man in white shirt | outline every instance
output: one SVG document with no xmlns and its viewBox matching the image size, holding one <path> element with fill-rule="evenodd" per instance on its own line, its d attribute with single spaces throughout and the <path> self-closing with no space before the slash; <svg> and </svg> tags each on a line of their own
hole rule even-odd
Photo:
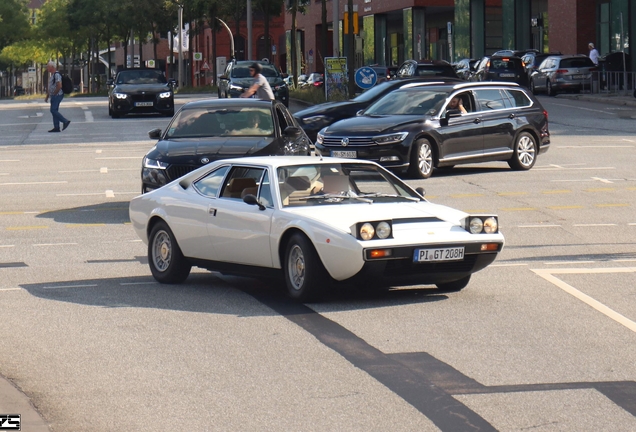
<svg viewBox="0 0 636 432">
<path fill-rule="evenodd" d="M 62 77 L 56 68 L 56 64 L 51 60 L 47 65 L 47 70 L 50 75 L 45 102 L 48 102 L 49 97 L 51 101 L 50 106 L 50 111 L 53 117 L 53 122 L 54 128 L 47 132 L 60 132 L 60 122 L 62 125 L 62 130 L 66 129 L 70 123 L 59 111 L 60 104 L 64 97 L 64 93 L 62 90 Z"/>
<path fill-rule="evenodd" d="M 598 65 L 599 57 L 599 53 L 597 49 L 595 48 L 594 44 L 590 42 L 588 45 L 589 50 L 590 48 L 589 57 L 595 65 Z"/>
<path fill-rule="evenodd" d="M 273 92 L 269 83 L 265 77 L 261 74 L 262 70 L 261 64 L 254 62 L 249 68 L 250 74 L 254 79 L 254 84 L 241 95 L 241 97 L 246 98 L 250 97 L 255 94 L 258 99 L 271 101 L 275 99 Z"/>
</svg>

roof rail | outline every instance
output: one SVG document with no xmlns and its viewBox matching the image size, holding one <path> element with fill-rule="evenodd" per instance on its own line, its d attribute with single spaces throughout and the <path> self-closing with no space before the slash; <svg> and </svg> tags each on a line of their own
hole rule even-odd
<svg viewBox="0 0 636 432">
<path fill-rule="evenodd" d="M 400 87 L 400 89 L 407 88 L 409 88 L 421 86 L 440 85 L 447 84 L 447 82 L 439 81 L 433 81 L 427 82 L 429 81 L 425 82 L 408 83 Z"/>
<path fill-rule="evenodd" d="M 517 83 L 511 82 L 489 81 L 483 81 L 479 82 L 473 82 L 461 83 L 454 85 L 454 88 L 462 88 L 472 86 L 488 86 L 495 85 L 500 86 L 502 85 L 507 86 L 520 87 L 521 86 Z"/>
</svg>

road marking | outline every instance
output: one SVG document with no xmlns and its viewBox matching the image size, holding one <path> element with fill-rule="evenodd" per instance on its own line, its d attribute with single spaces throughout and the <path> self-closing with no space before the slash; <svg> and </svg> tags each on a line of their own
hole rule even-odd
<svg viewBox="0 0 636 432">
<path fill-rule="evenodd" d="M 10 248 L 15 247 L 15 245 L 0 245 L 0 248 Z"/>
<path fill-rule="evenodd" d="M 544 191 L 541 193 L 546 194 L 561 194 L 572 193 L 572 191 L 570 190 L 552 190 L 548 191 Z"/>
<path fill-rule="evenodd" d="M 94 120 L 93 115 L 91 111 L 85 111 L 85 119 L 87 123 L 91 123 L 95 121 Z"/>
<path fill-rule="evenodd" d="M 8 173 L 0 173 L 0 175 L 8 176 L 10 174 Z"/>
<path fill-rule="evenodd" d="M 571 205 L 569 206 L 551 206 L 547 207 L 550 209 L 557 210 L 579 209 L 585 208 L 583 206 L 575 205 Z"/>
<path fill-rule="evenodd" d="M 49 286 L 41 287 L 44 289 L 59 289 L 78 288 L 96 287 L 99 285 L 95 284 L 87 284 L 85 285 L 76 285 L 56 286 Z"/>
<path fill-rule="evenodd" d="M 518 228 L 540 228 L 557 227 L 561 227 L 561 225 L 519 225 Z"/>
<path fill-rule="evenodd" d="M 593 112 L 595 112 L 607 114 L 614 114 L 613 112 L 604 110 L 593 109 L 574 105 L 568 105 L 564 104 L 554 103 L 553 105 L 583 110 Z M 580 129 L 583 130 L 588 130 L 586 129 Z"/>
<path fill-rule="evenodd" d="M 131 159 L 135 159 L 139 160 L 141 158 L 138 156 L 135 156 L 131 157 L 99 157 L 95 159 L 98 160 L 118 160 Z"/>
<path fill-rule="evenodd" d="M 52 246 L 56 246 L 73 245 L 77 245 L 77 243 L 49 243 L 47 244 L 33 244 L 34 247 L 39 247 Z"/>
<path fill-rule="evenodd" d="M 509 264 L 492 264 L 488 267 L 504 267 L 521 266 L 526 266 L 529 264 L 525 263 L 513 263 Z"/>
<path fill-rule="evenodd" d="M 101 167 L 99 172 L 102 174 L 104 174 L 108 173 L 108 168 L 106 167 Z"/>
<path fill-rule="evenodd" d="M 503 208 L 500 210 L 507 211 L 530 211 L 537 210 L 536 208 L 528 207 L 520 207 L 516 208 Z"/>
<path fill-rule="evenodd" d="M 27 230 L 46 229 L 50 227 L 46 226 L 20 226 L 18 227 L 7 227 L 6 230 L 16 231 L 19 230 Z"/>
<path fill-rule="evenodd" d="M 529 193 L 527 192 L 500 192 L 502 193 L 497 193 L 497 195 L 502 196 L 517 196 L 526 195 Z"/>
<path fill-rule="evenodd" d="M 627 203 L 617 203 L 615 204 L 595 204 L 594 206 L 599 208 L 616 207 L 627 207 L 631 205 Z"/>
<path fill-rule="evenodd" d="M 158 282 L 133 282 L 129 283 L 120 283 L 120 286 L 124 286 L 139 285 L 144 285 L 155 284 Z"/>
<path fill-rule="evenodd" d="M 595 180 L 605 183 L 613 183 L 613 182 L 607 179 L 595 177 L 592 177 L 593 180 Z"/>
<path fill-rule="evenodd" d="M 20 162 L 20 160 L 0 160 L 0 162 Z"/>
<path fill-rule="evenodd" d="M 545 265 L 562 265 L 581 264 L 588 264 L 595 263 L 595 261 L 552 261 L 548 262 L 544 262 Z"/>
<path fill-rule="evenodd" d="M 80 193 L 72 194 L 56 194 L 57 197 L 64 197 L 83 196 L 89 196 L 104 195 L 104 193 L 102 192 L 100 193 L 88 193 L 78 194 Z"/>
<path fill-rule="evenodd" d="M 0 215 L 19 215 L 24 214 L 24 212 L 18 211 L 7 211 L 5 212 L 0 212 Z"/>
<path fill-rule="evenodd" d="M 614 188 L 592 188 L 590 189 L 584 189 L 585 192 L 609 192 L 617 190 Z"/>
<path fill-rule="evenodd" d="M 606 224 L 603 224 L 599 223 L 597 224 L 573 224 L 573 226 L 578 227 L 593 227 L 610 226 L 617 226 L 617 224 L 610 223 Z"/>
<path fill-rule="evenodd" d="M 22 288 L 17 287 L 15 288 L 0 288 L 0 291 L 15 291 L 22 290 Z"/>
<path fill-rule="evenodd" d="M 558 146 L 558 148 L 566 148 L 570 149 L 575 148 L 573 149 L 586 148 L 600 148 L 604 149 L 609 148 L 632 148 L 635 146 L 621 146 L 618 145 L 614 146 Z"/>
<path fill-rule="evenodd" d="M 115 196 L 114 192 L 111 190 L 106 190 L 105 192 L 106 198 L 114 198 Z"/>
<path fill-rule="evenodd" d="M 618 262 L 636 262 L 636 259 L 616 259 L 614 260 L 611 261 Z"/>
<path fill-rule="evenodd" d="M 34 185 L 55 184 L 66 184 L 69 182 L 65 181 L 58 181 L 54 182 L 32 182 L 12 183 L 0 183 L 0 186 L 6 186 L 25 185 Z"/>
<path fill-rule="evenodd" d="M 580 168 L 562 168 L 560 169 L 567 170 L 613 170 L 617 168 L 613 167 L 582 167 Z M 534 168 L 535 172 L 537 170 L 557 170 L 554 168 Z"/>
<path fill-rule="evenodd" d="M 585 294 L 554 276 L 554 274 L 586 274 L 619 273 L 631 273 L 636 272 L 636 267 L 632 268 L 609 268 L 587 269 L 560 269 L 532 270 L 536 274 L 592 307 L 598 311 L 634 332 L 636 332 L 636 323 L 591 297 Z"/>
</svg>

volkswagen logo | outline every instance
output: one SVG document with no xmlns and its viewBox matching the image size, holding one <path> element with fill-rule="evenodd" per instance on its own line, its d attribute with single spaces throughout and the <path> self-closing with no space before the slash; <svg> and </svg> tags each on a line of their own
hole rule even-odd
<svg viewBox="0 0 636 432">
<path fill-rule="evenodd" d="M 346 138 L 346 137 L 341 140 L 341 146 L 345 147 L 348 146 L 349 142 L 349 138 Z"/>
<path fill-rule="evenodd" d="M 210 162 L 209 158 L 204 157 L 205 158 L 203 158 L 199 161 L 203 164 L 206 164 Z"/>
</svg>

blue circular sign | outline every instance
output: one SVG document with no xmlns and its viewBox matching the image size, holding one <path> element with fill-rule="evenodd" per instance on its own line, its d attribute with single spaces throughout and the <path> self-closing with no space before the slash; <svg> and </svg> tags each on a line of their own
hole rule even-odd
<svg viewBox="0 0 636 432">
<path fill-rule="evenodd" d="M 369 67 L 361 67 L 356 71 L 355 76 L 355 82 L 357 86 L 364 90 L 368 89 L 372 87 L 376 84 L 377 80 L 377 73 L 373 68 Z"/>
</svg>

